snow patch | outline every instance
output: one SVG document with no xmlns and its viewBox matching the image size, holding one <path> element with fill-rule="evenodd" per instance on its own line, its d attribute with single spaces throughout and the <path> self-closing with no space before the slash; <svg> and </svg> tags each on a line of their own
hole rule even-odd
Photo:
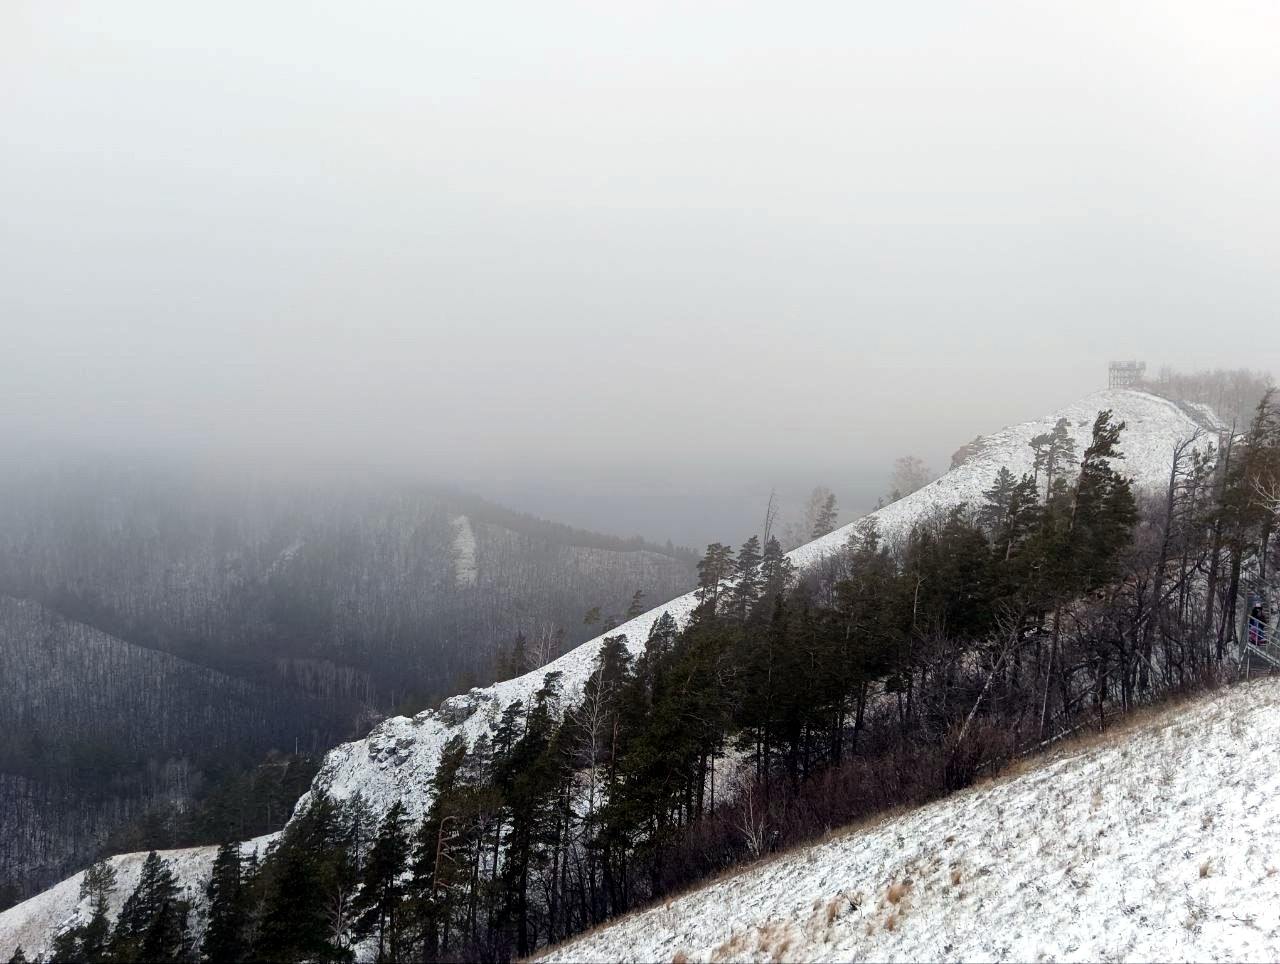
<svg viewBox="0 0 1280 964">
<path fill-rule="evenodd" d="M 476 585 L 478 577 L 477 550 L 477 539 L 469 517 L 465 515 L 458 515 L 451 520 L 454 533 L 452 545 L 455 577 L 455 583 L 458 588 L 470 588 Z"/>
</svg>

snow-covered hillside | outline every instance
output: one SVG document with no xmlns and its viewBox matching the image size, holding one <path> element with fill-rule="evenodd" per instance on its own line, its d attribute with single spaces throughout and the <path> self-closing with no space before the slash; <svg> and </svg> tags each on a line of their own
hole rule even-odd
<svg viewBox="0 0 1280 964">
<path fill-rule="evenodd" d="M 870 514 L 883 538 L 892 539 L 905 535 L 920 520 L 963 503 L 977 504 L 1002 465 L 1017 475 L 1032 471 L 1031 438 L 1051 430 L 1060 418 L 1066 418 L 1079 452 L 1086 447 L 1097 412 L 1109 408 L 1128 425 L 1121 441 L 1126 458 L 1122 468 L 1142 487 L 1163 488 L 1167 481 L 1173 447 L 1200 429 L 1217 427 L 1211 415 L 1140 391 L 1122 390 L 1095 393 L 1044 418 L 1016 425 L 982 438 L 964 463 L 915 493 Z M 431 801 L 427 789 L 444 742 L 460 731 L 471 743 L 495 723 L 504 707 L 517 700 L 529 701 L 547 672 L 560 671 L 566 694 L 578 691 L 588 677 L 604 635 L 584 644 L 545 667 L 527 675 L 448 699 L 438 710 L 429 710 L 412 718 L 394 717 L 377 726 L 367 738 L 331 750 L 313 786 L 341 800 L 359 792 L 380 811 L 401 798 L 414 816 L 419 818 Z M 606 635 L 626 635 L 630 646 L 638 653 L 656 620 L 667 611 L 682 624 L 697 605 L 694 593 L 686 594 L 631 620 Z M 802 569 L 843 548 L 863 520 L 858 520 L 789 553 L 791 560 Z"/>
<path fill-rule="evenodd" d="M 517 700 L 529 701 L 547 672 L 560 671 L 566 695 L 572 697 L 587 678 L 604 636 L 585 643 L 546 667 L 525 676 L 448 699 L 437 710 L 385 720 L 364 739 L 332 749 L 313 785 L 313 792 L 324 792 L 342 800 L 360 792 L 379 813 L 401 799 L 414 819 L 420 818 L 430 803 L 429 785 L 442 748 L 451 735 L 462 733 L 470 743 L 491 727 L 504 707 Z M 1017 474 L 1031 470 L 1030 438 L 1052 430 L 1059 418 L 1066 418 L 1079 451 L 1086 446 L 1094 418 L 1101 409 L 1110 409 L 1129 425 L 1121 441 L 1127 458 L 1122 469 L 1142 487 L 1161 488 L 1166 484 L 1173 447 L 1200 429 L 1216 427 L 1211 415 L 1145 393 L 1125 390 L 1096 393 L 1046 417 L 1007 428 L 977 442 L 964 463 L 916 493 L 871 514 L 882 536 L 891 540 L 905 535 L 917 521 L 964 503 L 976 504 L 1002 465 Z M 694 609 L 696 599 L 690 594 L 674 599 L 610 631 L 609 635 L 625 635 L 632 649 L 640 650 L 655 621 L 667 611 L 682 623 Z M 859 523 L 853 523 L 793 551 L 789 556 L 800 569 L 810 566 L 845 546 Z M 0 915 L 0 953 L 13 943 L 9 938 L 30 901 Z M 66 883 L 32 899 L 42 901 Z M 45 918 L 52 922 L 58 916 L 51 911 Z"/>
<path fill-rule="evenodd" d="M 1247 683 L 1180 707 L 1092 748 L 1065 748 L 1035 770 L 776 858 L 604 927 L 554 950 L 543 959 L 551 961 L 1058 960 L 1280 960 L 1280 770 L 1274 755 L 1280 739 L 1280 679 Z"/>
<path fill-rule="evenodd" d="M 47 953 L 53 937 L 70 924 L 87 923 L 91 915 L 91 898 L 80 898 L 80 885 L 84 874 L 83 870 L 28 900 L 0 914 L 0 960 L 9 960 L 17 947 L 22 947 L 27 961 Z M 210 876 L 218 847 L 210 846 L 157 852 L 169 863 L 184 898 L 194 907 L 193 932 L 197 937 L 204 931 L 204 889 Z M 146 853 L 132 853 L 109 858 L 117 873 L 117 885 L 109 900 L 109 913 L 114 918 L 137 885 Z M 273 834 L 242 843 L 241 850 L 246 857 L 256 852 L 260 857 L 277 835 Z"/>
</svg>

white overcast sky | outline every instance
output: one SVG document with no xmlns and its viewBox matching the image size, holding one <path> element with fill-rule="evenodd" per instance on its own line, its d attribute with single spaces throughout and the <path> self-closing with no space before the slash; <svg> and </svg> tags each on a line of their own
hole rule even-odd
<svg viewBox="0 0 1280 964">
<path fill-rule="evenodd" d="M 753 493 L 825 480 L 853 503 L 882 484 L 892 456 L 914 450 L 936 464 L 973 434 L 1044 412 L 1104 383 L 1108 356 L 1186 367 L 1246 366 L 1280 372 L 1280 5 L 1272 2 L 534 3 L 3 2 L 0 13 L 0 430 L 22 445 L 156 447 L 220 458 L 403 467 L 469 482 L 523 507 L 615 530 L 661 535 L 663 514 L 731 512 L 705 501 L 727 483 Z"/>
</svg>

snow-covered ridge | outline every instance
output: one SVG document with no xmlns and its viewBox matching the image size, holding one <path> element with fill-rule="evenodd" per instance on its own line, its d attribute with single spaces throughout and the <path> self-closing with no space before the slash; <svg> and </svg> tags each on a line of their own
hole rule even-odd
<svg viewBox="0 0 1280 964">
<path fill-rule="evenodd" d="M 365 739 L 341 745 L 329 753 L 311 788 L 342 800 L 360 792 L 379 814 L 400 799 L 414 819 L 420 819 L 430 803 L 430 784 L 444 743 L 460 732 L 471 744 L 495 723 L 504 707 L 519 699 L 528 703 L 548 672 L 561 672 L 564 695 L 572 700 L 589 675 L 604 636 L 625 635 L 631 648 L 639 653 L 655 621 L 667 612 L 683 625 L 696 606 L 693 593 L 673 599 L 580 646 L 546 666 L 524 676 L 446 699 L 439 708 L 411 717 L 393 717 L 376 726 Z M 1028 444 L 1032 437 L 1052 430 L 1059 418 L 1066 418 L 1079 453 L 1086 447 L 1097 412 L 1107 408 L 1128 425 L 1121 442 L 1126 458 L 1121 468 L 1141 487 L 1162 490 L 1167 481 L 1173 447 L 1199 430 L 1221 428 L 1211 415 L 1140 391 L 1121 390 L 1096 393 L 1045 417 L 1010 427 L 981 438 L 966 461 L 919 491 L 789 553 L 796 567 L 804 569 L 841 550 L 865 518 L 873 519 L 882 537 L 892 540 L 905 536 L 916 523 L 964 503 L 977 504 L 1003 465 L 1017 476 L 1032 469 L 1032 452 Z M 0 914 L 0 959 L 14 942 L 10 936 L 20 928 L 28 935 L 36 934 L 28 906 L 41 901 L 41 918 L 54 929 L 75 909 L 79 875 Z M 198 854 L 206 878 L 214 851 L 199 848 L 179 854 Z M 52 929 L 41 942 L 29 937 L 28 951 L 43 946 L 52 936 Z"/>
<path fill-rule="evenodd" d="M 639 652 L 658 618 L 667 612 L 683 624 L 696 605 L 695 595 L 690 593 L 664 603 L 567 653 L 538 671 L 448 699 L 435 711 L 387 719 L 365 738 L 331 750 L 312 787 L 343 800 L 359 791 L 377 809 L 385 809 L 398 799 L 418 818 L 430 803 L 428 787 L 445 740 L 460 732 L 470 744 L 490 728 L 506 706 L 521 699 L 527 704 L 548 672 L 561 672 L 564 695 L 576 694 L 589 675 L 604 636 L 625 635 L 632 650 Z M 1092 394 L 1043 418 L 1014 425 L 983 438 L 965 463 L 905 498 L 787 554 L 798 568 L 806 568 L 843 548 L 865 517 L 874 520 L 883 539 L 901 538 L 919 521 L 963 503 L 978 504 L 1003 465 L 1017 476 L 1033 470 L 1030 439 L 1053 429 L 1058 419 L 1067 419 L 1078 453 L 1087 447 L 1097 413 L 1107 407 L 1128 424 L 1120 444 L 1125 454 L 1123 469 L 1141 487 L 1157 489 L 1165 485 L 1175 444 L 1201 430 L 1220 428 L 1207 412 L 1190 410 L 1166 399 L 1133 390 L 1112 390 Z"/>
<path fill-rule="evenodd" d="M 1280 773 L 1273 750 L 1280 739 L 1280 679 L 1270 678 L 1232 688 L 1183 706 L 1171 707 L 1152 722 L 1088 749 L 1067 748 L 1030 773 L 962 793 L 904 815 L 781 856 L 600 928 L 545 954 L 545 961 L 900 961 L 939 960 L 1042 961 L 1272 961 L 1280 959 Z"/>
<path fill-rule="evenodd" d="M 1078 452 L 1087 447 L 1098 411 L 1109 408 L 1128 425 L 1121 442 L 1126 457 L 1121 469 L 1141 487 L 1161 489 L 1166 485 L 1174 445 L 1201 430 L 1215 430 L 1220 427 L 1209 413 L 1187 409 L 1160 397 L 1133 390 L 1113 390 L 1092 394 L 1043 418 L 1015 425 L 982 438 L 966 462 L 918 491 L 789 553 L 790 560 L 802 570 L 841 550 L 865 519 L 873 519 L 882 537 L 891 540 L 905 536 L 917 522 L 964 503 L 977 505 L 1002 466 L 1017 475 L 1032 471 L 1031 438 L 1052 430 L 1059 419 L 1066 418 Z M 528 703 L 548 672 L 561 672 L 563 692 L 571 697 L 587 680 L 604 636 L 625 635 L 631 648 L 639 653 L 655 621 L 667 612 L 683 625 L 696 606 L 696 594 L 688 593 L 659 606 L 582 645 L 544 667 L 527 675 L 447 699 L 438 710 L 429 710 L 412 718 L 394 717 L 377 726 L 367 738 L 332 749 L 312 787 L 343 800 L 359 792 L 380 811 L 399 798 L 416 818 L 421 816 L 430 802 L 429 787 L 443 744 L 459 732 L 472 744 L 495 723 L 504 707 L 519 699 Z"/>
</svg>

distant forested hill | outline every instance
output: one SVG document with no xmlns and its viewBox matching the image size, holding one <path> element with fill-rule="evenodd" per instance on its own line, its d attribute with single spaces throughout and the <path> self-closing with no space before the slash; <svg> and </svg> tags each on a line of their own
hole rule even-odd
<svg viewBox="0 0 1280 964">
<path fill-rule="evenodd" d="M 585 611 L 599 606 L 604 616 L 623 614 L 637 590 L 653 604 L 690 587 L 695 565 L 689 553 L 586 532 L 538 520 L 456 493 L 424 486 L 352 484 L 311 485 L 209 478 L 175 471 L 155 472 L 94 467 L 33 472 L 0 485 L 0 593 L 28 599 L 133 643 L 243 676 L 287 683 L 314 696 L 356 698 L 383 710 L 411 697 L 425 703 L 456 692 L 460 685 L 491 683 L 494 655 L 518 635 L 555 637 L 565 649 L 598 632 L 582 622 Z"/>
<path fill-rule="evenodd" d="M 323 701 L 236 678 L 163 653 L 130 644 L 83 624 L 58 616 L 37 603 L 0 596 L 0 814 L 0 880 L 19 892 L 70 871 L 121 825 L 156 803 L 185 800 L 200 784 L 204 767 L 236 761 L 250 764 L 270 749 L 300 744 L 313 752 L 325 749 L 349 730 L 350 709 L 335 701 Z"/>
<path fill-rule="evenodd" d="M 694 579 L 692 557 L 675 549 L 585 532 L 515 513 L 456 492 L 422 486 L 245 480 L 179 471 L 97 466 L 8 472 L 0 489 L 0 696 L 0 809 L 11 816 L 0 831 L 0 886 L 26 894 L 90 856 L 93 845 L 159 800 L 180 801 L 206 785 L 208 773 L 250 763 L 269 750 L 321 752 L 390 710 L 417 710 L 470 686 L 535 667 L 620 619 L 638 592 L 653 604 L 687 589 Z M 599 609 L 599 621 L 583 622 L 590 609 Z"/>
</svg>

